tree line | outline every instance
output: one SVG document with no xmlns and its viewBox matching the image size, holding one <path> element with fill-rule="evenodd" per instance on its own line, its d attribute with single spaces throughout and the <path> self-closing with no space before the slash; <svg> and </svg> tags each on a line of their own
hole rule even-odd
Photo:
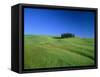
<svg viewBox="0 0 100 77">
<path fill-rule="evenodd" d="M 71 33 L 62 33 L 61 36 L 61 38 L 66 38 L 75 37 L 75 35 Z"/>
</svg>

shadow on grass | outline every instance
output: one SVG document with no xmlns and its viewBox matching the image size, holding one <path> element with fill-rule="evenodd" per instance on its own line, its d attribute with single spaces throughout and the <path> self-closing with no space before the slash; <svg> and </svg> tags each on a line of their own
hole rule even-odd
<svg viewBox="0 0 100 77">
<path fill-rule="evenodd" d="M 75 38 L 73 37 L 61 37 L 53 36 L 55 37 L 51 37 L 55 39 L 59 39 L 70 38 Z"/>
<path fill-rule="evenodd" d="M 60 37 L 55 36 L 51 38 L 58 39 L 63 39 Z"/>
</svg>

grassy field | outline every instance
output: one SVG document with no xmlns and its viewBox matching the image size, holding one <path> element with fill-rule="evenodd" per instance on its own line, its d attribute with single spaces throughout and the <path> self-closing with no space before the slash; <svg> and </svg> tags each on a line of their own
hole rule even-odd
<svg viewBox="0 0 100 77">
<path fill-rule="evenodd" d="M 64 67 L 81 66 L 87 66 L 94 65 L 94 43 L 93 38 L 77 38 L 79 37 L 72 38 L 68 38 L 60 39 L 54 38 L 50 36 L 45 36 L 29 35 L 25 35 L 24 38 L 24 66 L 25 69 L 39 68 L 43 68 L 58 67 Z"/>
</svg>

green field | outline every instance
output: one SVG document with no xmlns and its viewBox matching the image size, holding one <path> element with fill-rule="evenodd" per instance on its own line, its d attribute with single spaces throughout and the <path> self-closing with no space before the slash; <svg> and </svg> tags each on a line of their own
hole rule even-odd
<svg viewBox="0 0 100 77">
<path fill-rule="evenodd" d="M 46 36 L 30 35 L 25 35 L 24 38 L 24 69 L 43 68 L 60 67 L 64 67 L 81 66 L 89 66 L 94 65 L 94 39 L 92 38 L 78 38 L 80 37 L 68 38 L 58 39 L 51 36 Z"/>
</svg>

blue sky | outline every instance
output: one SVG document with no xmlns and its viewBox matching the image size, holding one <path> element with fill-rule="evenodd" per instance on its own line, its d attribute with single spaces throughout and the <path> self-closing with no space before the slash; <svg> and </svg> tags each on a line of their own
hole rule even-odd
<svg viewBox="0 0 100 77">
<path fill-rule="evenodd" d="M 28 8 L 24 8 L 24 35 L 47 35 L 56 36 L 61 34 L 62 33 L 73 33 L 77 36 L 83 37 L 87 37 L 89 38 L 94 37 L 94 14 L 93 12 L 77 11 L 60 10 L 44 9 Z"/>
</svg>

